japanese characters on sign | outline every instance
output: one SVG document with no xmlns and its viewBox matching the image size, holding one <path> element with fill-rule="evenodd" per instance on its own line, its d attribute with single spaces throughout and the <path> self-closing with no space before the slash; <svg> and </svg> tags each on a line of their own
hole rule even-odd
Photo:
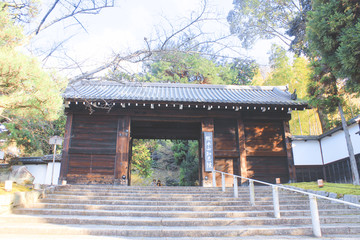
<svg viewBox="0 0 360 240">
<path fill-rule="evenodd" d="M 205 170 L 206 172 L 210 172 L 213 171 L 213 132 L 204 132 L 204 148 L 205 166 Z"/>
<path fill-rule="evenodd" d="M 56 136 L 52 136 L 49 140 L 49 144 L 54 145 L 62 145 L 63 139 L 62 137 Z"/>
</svg>

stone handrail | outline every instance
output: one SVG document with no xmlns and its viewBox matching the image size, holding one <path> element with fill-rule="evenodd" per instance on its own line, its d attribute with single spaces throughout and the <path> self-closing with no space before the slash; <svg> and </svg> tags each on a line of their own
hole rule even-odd
<svg viewBox="0 0 360 240">
<path fill-rule="evenodd" d="M 250 205 L 255 205 L 255 195 L 254 182 L 273 187 L 272 188 L 273 195 L 274 215 L 275 218 L 280 218 L 280 209 L 278 189 L 283 189 L 289 191 L 300 193 L 309 196 L 312 224 L 313 228 L 313 232 L 316 237 L 321 237 L 321 231 L 319 215 L 318 207 L 317 202 L 317 198 L 328 200 L 355 207 L 360 208 L 360 204 L 353 203 L 320 195 L 286 187 L 282 185 L 273 184 L 265 182 L 236 175 L 216 170 L 212 170 L 213 182 L 213 187 L 216 187 L 216 173 L 220 173 L 222 178 L 221 184 L 222 186 L 222 191 L 225 191 L 225 175 L 233 176 L 234 182 L 234 197 L 238 198 L 238 178 L 250 181 L 249 182 Z"/>
</svg>

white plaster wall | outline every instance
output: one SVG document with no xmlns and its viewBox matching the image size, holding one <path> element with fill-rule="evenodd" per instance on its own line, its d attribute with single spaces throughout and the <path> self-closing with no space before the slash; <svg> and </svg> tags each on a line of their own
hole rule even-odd
<svg viewBox="0 0 360 240">
<path fill-rule="evenodd" d="M 322 163 L 319 141 L 315 140 L 309 140 L 305 141 L 301 140 L 294 140 L 292 143 L 293 152 L 295 165 L 321 165 Z M 344 158 L 346 158 L 349 156 L 345 139 L 344 132 L 341 130 L 327 137 L 321 138 L 321 144 L 324 161 L 324 165 Z M 359 131 L 359 125 L 355 123 L 349 126 L 349 131 L 352 143 L 354 150 L 354 154 L 360 154 L 360 135 L 355 133 Z"/>
<path fill-rule="evenodd" d="M 349 131 L 354 150 L 354 154 L 359 154 L 360 152 L 360 134 L 356 134 L 360 129 L 358 124 L 353 124 L 349 129 Z"/>
<path fill-rule="evenodd" d="M 29 171 L 35 178 L 34 183 L 45 184 L 46 174 L 47 169 L 47 165 L 45 164 L 28 164 L 30 165 L 25 165 L 26 167 Z"/>
<path fill-rule="evenodd" d="M 310 140 L 304 141 L 294 140 L 292 143 L 294 162 L 295 165 L 322 165 L 321 153 L 320 150 L 319 141 L 315 140 Z"/>
<path fill-rule="evenodd" d="M 35 177 L 34 182 L 34 183 L 45 184 L 46 175 L 47 169 L 47 165 L 45 164 L 27 164 L 23 165 L 18 165 L 12 166 L 13 170 L 15 170 L 23 166 L 25 166 L 31 174 Z"/>
<path fill-rule="evenodd" d="M 321 140 L 322 146 L 323 151 L 324 161 L 325 164 L 329 163 L 345 158 L 349 156 L 344 133 L 343 131 L 338 131 L 330 136 L 326 137 Z M 353 125 L 349 126 L 349 131 L 354 150 L 354 154 L 356 154 L 360 153 L 360 137 L 358 134 L 354 134 L 359 130 L 359 128 L 357 124 L 351 124 Z"/>
<path fill-rule="evenodd" d="M 59 162 L 55 162 L 54 170 L 54 174 L 53 181 L 54 185 L 58 185 L 58 181 L 60 172 L 60 167 L 61 163 Z M 45 183 L 46 184 L 51 184 L 52 169 L 53 163 L 51 162 L 49 162 L 47 166 L 46 176 Z"/>
</svg>

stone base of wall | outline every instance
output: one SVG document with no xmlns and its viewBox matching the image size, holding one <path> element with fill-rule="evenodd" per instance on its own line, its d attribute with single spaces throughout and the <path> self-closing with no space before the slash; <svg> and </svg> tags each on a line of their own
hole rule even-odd
<svg viewBox="0 0 360 240">
<path fill-rule="evenodd" d="M 39 201 L 37 200 L 44 198 L 46 194 L 54 192 L 56 187 L 52 186 L 54 187 L 48 187 L 42 190 L 35 190 L 27 192 L 17 192 L 12 194 L 0 195 L 0 214 L 11 212 L 12 208 L 20 206 L 22 207 L 26 207 L 37 202 Z"/>
</svg>

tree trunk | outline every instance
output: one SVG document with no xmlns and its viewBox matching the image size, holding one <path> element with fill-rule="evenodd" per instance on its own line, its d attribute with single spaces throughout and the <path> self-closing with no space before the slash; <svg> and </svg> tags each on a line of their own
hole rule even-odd
<svg viewBox="0 0 360 240">
<path fill-rule="evenodd" d="M 342 126 L 343 128 L 347 146 L 348 151 L 350 160 L 352 174 L 353 176 L 353 184 L 356 185 L 360 185 L 359 176 L 357 165 L 354 153 L 353 147 L 347 126 L 342 107 L 340 102 L 338 105 L 341 118 L 342 122 Z"/>
<path fill-rule="evenodd" d="M 327 129 L 326 127 L 326 123 L 325 119 L 328 117 L 318 108 L 316 110 L 319 117 L 320 123 L 320 133 L 319 135 L 323 133 L 325 133 L 323 132 Z"/>
</svg>

